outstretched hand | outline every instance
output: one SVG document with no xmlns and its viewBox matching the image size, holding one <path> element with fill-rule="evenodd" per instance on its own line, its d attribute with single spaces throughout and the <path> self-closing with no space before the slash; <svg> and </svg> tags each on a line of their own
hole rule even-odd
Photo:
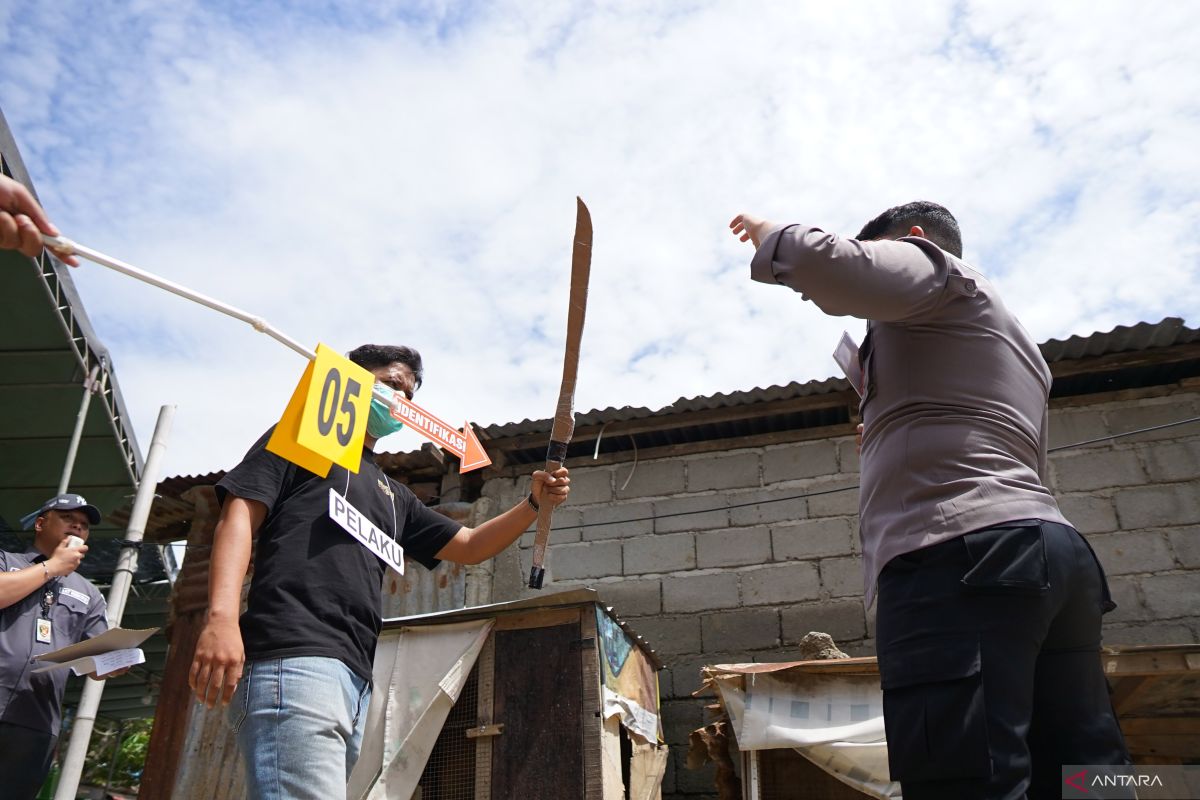
<svg viewBox="0 0 1200 800">
<path fill-rule="evenodd" d="M 769 221 L 744 212 L 734 217 L 729 226 L 733 234 L 738 237 L 740 241 L 751 241 L 757 250 L 774 225 Z"/>
<path fill-rule="evenodd" d="M 41 254 L 43 247 L 41 233 L 56 236 L 60 235 L 58 230 L 50 221 L 43 210 L 25 186 L 0 174 L 0 248 L 17 250 L 34 259 Z M 78 260 L 70 255 L 61 259 L 72 266 L 78 266 Z"/>
</svg>

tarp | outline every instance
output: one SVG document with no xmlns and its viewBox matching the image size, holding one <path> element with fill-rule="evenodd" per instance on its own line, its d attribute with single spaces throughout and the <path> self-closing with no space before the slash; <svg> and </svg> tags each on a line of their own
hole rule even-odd
<svg viewBox="0 0 1200 800">
<path fill-rule="evenodd" d="M 877 674 L 819 674 L 790 672 L 787 676 L 761 670 L 765 665 L 721 665 L 709 669 L 710 681 L 720 693 L 721 701 L 732 722 L 739 749 L 745 751 L 791 747 L 831 775 L 862 793 L 882 800 L 900 797 L 900 785 L 889 778 L 881 694 Z"/>
<path fill-rule="evenodd" d="M 421 626 L 384 632 L 378 642 L 373 671 L 374 688 L 368 713 L 360 757 L 351 776 L 347 797 L 371 800 L 410 800 L 447 717 L 460 694 L 494 623 L 493 618 L 440 625 Z"/>
<path fill-rule="evenodd" d="M 617 715 L 626 729 L 646 743 L 654 744 L 663 740 L 659 707 L 659 690 L 657 672 L 644 653 L 620 626 L 618 622 L 597 605 L 595 609 L 600 646 L 603 707 L 603 715 L 605 720 Z"/>
</svg>

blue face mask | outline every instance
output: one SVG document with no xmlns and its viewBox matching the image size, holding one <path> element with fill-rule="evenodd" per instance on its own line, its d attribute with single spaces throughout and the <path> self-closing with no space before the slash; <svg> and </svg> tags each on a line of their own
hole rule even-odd
<svg viewBox="0 0 1200 800">
<path fill-rule="evenodd" d="M 391 402 L 385 403 L 373 394 L 368 418 L 367 431 L 370 436 L 379 439 L 399 431 L 404 427 L 403 423 L 391 415 Z M 395 391 L 384 384 L 376 384 L 376 388 L 391 399 L 395 396 Z"/>
</svg>

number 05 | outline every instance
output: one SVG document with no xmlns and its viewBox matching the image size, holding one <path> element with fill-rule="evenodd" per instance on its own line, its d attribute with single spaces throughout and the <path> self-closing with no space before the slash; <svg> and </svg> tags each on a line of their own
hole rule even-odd
<svg viewBox="0 0 1200 800">
<path fill-rule="evenodd" d="M 317 425 L 319 433 L 323 436 L 327 436 L 332 432 L 339 416 L 345 419 L 337 425 L 336 438 L 340 445 L 345 446 L 350 443 L 356 420 L 354 401 L 360 394 L 363 385 L 351 378 L 345 380 L 345 392 L 342 391 L 342 374 L 336 367 L 327 373 L 323 384 L 318 408 Z"/>
</svg>

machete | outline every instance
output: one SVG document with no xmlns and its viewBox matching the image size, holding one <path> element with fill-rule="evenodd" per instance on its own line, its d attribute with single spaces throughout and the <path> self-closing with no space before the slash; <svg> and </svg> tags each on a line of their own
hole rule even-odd
<svg viewBox="0 0 1200 800">
<path fill-rule="evenodd" d="M 545 471 L 552 473 L 563 466 L 574 430 L 574 413 L 573 406 L 582 334 L 584 325 L 590 272 L 593 232 L 590 214 L 584 202 L 577 196 L 577 216 L 573 248 L 566 344 L 561 386 L 547 451 Z M 545 570 L 544 565 L 551 529 L 553 507 L 548 503 L 542 503 L 539 509 L 529 588 L 542 589 Z"/>
</svg>

